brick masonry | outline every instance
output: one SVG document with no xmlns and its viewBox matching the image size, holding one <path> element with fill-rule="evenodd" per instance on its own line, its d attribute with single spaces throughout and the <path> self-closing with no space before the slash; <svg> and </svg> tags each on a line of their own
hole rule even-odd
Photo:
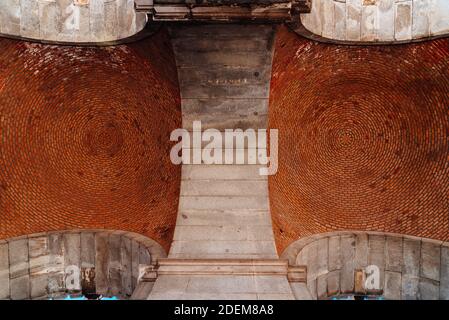
<svg viewBox="0 0 449 320">
<path fill-rule="evenodd" d="M 291 242 L 305 236 L 335 230 L 372 230 L 407 234 L 447 241 L 449 237 L 449 173 L 448 166 L 449 146 L 448 142 L 449 122 L 447 111 L 449 100 L 449 39 L 443 39 L 419 44 L 363 47 L 320 44 L 299 37 L 283 26 L 278 30 L 273 68 L 269 113 L 269 127 L 279 129 L 279 171 L 269 179 L 270 203 L 278 252 L 282 252 Z"/>
<path fill-rule="evenodd" d="M 137 232 L 158 241 L 168 250 L 173 236 L 178 204 L 181 168 L 171 164 L 169 156 L 171 145 L 168 138 L 172 130 L 181 126 L 180 96 L 174 59 L 169 38 L 164 29 L 151 38 L 134 44 L 103 48 L 84 48 L 42 45 L 4 39 L 0 40 L 0 136 L 0 239 L 46 231 L 79 228 L 103 228 Z"/>
</svg>

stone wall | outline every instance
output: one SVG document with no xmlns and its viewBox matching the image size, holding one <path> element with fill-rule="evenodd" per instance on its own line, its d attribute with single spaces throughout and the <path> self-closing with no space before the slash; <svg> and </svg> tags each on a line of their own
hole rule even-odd
<svg viewBox="0 0 449 320">
<path fill-rule="evenodd" d="M 445 0 L 313 0 L 311 14 L 301 14 L 301 20 L 304 27 L 314 34 L 330 39 L 346 41 L 365 42 L 381 41 L 386 42 L 405 41 L 449 34 L 449 2 Z"/>
<path fill-rule="evenodd" d="M 381 295 L 387 299 L 420 299 L 424 300 L 435 299 L 449 299 L 449 243 L 427 239 L 394 234 L 370 232 L 358 232 L 335 232 L 307 237 L 299 240 L 290 245 L 284 252 L 281 257 L 289 260 L 290 265 L 299 265 L 307 267 L 307 286 L 313 299 L 323 299 L 335 295 L 352 293 Z M 379 283 L 376 283 L 376 274 L 375 267 L 379 272 Z"/>
<path fill-rule="evenodd" d="M 27 299 L 45 299 L 57 297 L 65 294 L 94 293 L 109 296 L 118 296 L 125 299 L 130 297 L 137 285 L 139 279 L 148 267 L 156 264 L 158 259 L 166 256 L 164 249 L 154 241 L 139 234 L 121 231 L 95 230 L 73 230 L 67 231 L 36 234 L 15 238 L 0 241 L 0 299 L 22 300 Z"/>
<path fill-rule="evenodd" d="M 72 43 L 81 42 L 101 42 L 118 40 L 129 37 L 142 30 L 146 23 L 146 13 L 136 13 L 134 9 L 134 0 L 1 0 L 0 5 L 0 33 L 7 35 L 31 39 Z"/>
</svg>

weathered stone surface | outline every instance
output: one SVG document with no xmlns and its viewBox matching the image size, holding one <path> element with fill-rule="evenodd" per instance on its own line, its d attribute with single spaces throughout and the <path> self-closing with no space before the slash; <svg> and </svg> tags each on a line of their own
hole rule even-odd
<svg viewBox="0 0 449 320">
<path fill-rule="evenodd" d="M 437 281 L 441 280 L 440 279 L 440 253 L 441 247 L 435 243 L 423 241 L 421 245 L 421 277 Z"/>
<path fill-rule="evenodd" d="M 360 40 L 365 41 L 373 41 L 377 39 L 377 32 L 378 26 L 377 21 L 377 6 L 373 5 L 362 6 L 361 29 L 361 36 Z"/>
<path fill-rule="evenodd" d="M 392 300 L 401 300 L 402 282 L 401 273 L 399 272 L 395 272 L 385 271 L 384 297 L 387 299 Z"/>
<path fill-rule="evenodd" d="M 80 259 L 81 267 L 84 268 L 94 268 L 95 266 L 95 234 L 92 232 L 82 232 L 80 235 L 80 244 L 81 250 Z"/>
<path fill-rule="evenodd" d="M 419 281 L 419 286 L 418 299 L 421 300 L 438 300 L 439 298 L 439 289 L 438 282 L 431 280 L 421 278 Z"/>
<path fill-rule="evenodd" d="M 369 235 L 369 265 L 373 265 L 379 268 L 380 274 L 380 288 L 376 288 L 375 290 L 382 290 L 384 285 L 385 255 L 385 236 Z"/>
<path fill-rule="evenodd" d="M 132 241 L 131 246 L 131 250 L 132 270 L 132 287 L 134 291 L 134 287 L 135 289 L 139 278 L 139 243 L 135 241 Z"/>
<path fill-rule="evenodd" d="M 341 236 L 342 263 L 342 266 L 340 276 L 340 287 L 342 293 L 351 292 L 354 290 L 354 271 L 355 251 L 356 240 L 354 236 Z"/>
<path fill-rule="evenodd" d="M 20 0 L 21 11 L 20 22 L 20 33 L 23 37 L 32 38 L 39 38 L 40 34 L 39 9 L 39 1 L 33 0 Z"/>
<path fill-rule="evenodd" d="M 0 29 L 2 33 L 7 34 L 20 34 L 20 17 L 21 11 L 20 4 L 20 0 L 2 0 L 0 3 Z"/>
<path fill-rule="evenodd" d="M 413 0 L 412 25 L 412 38 L 419 38 L 426 37 L 430 35 L 430 7 L 431 1 L 427 0 Z"/>
<path fill-rule="evenodd" d="M 317 298 L 320 299 L 325 299 L 327 296 L 327 274 L 323 274 L 323 275 L 318 276 L 316 280 L 316 286 Z"/>
<path fill-rule="evenodd" d="M 121 240 L 121 245 L 120 249 L 121 257 L 121 264 L 122 268 L 121 277 L 121 282 L 122 294 L 126 295 L 131 296 L 133 292 L 132 277 L 132 258 L 131 253 L 132 247 L 130 238 L 122 237 Z"/>
<path fill-rule="evenodd" d="M 346 4 L 343 2 L 334 2 L 334 29 L 333 36 L 335 39 L 342 40 L 346 40 Z"/>
<path fill-rule="evenodd" d="M 109 247 L 108 249 L 109 241 L 109 234 L 105 233 L 96 233 L 95 236 L 96 256 L 95 259 L 96 263 L 96 267 L 95 271 L 96 275 L 95 279 L 96 285 L 97 293 L 107 295 L 109 290 Z"/>
<path fill-rule="evenodd" d="M 449 12 L 449 2 L 446 0 L 431 0 L 430 19 L 429 18 L 430 25 L 430 33 L 433 37 L 433 35 L 438 35 L 445 34 L 449 33 L 449 18 L 448 20 Z"/>
<path fill-rule="evenodd" d="M 356 241 L 355 256 L 354 260 L 355 266 L 353 266 L 357 269 L 364 269 L 367 265 L 368 267 L 368 256 L 369 252 L 368 245 L 368 235 L 366 234 L 357 234 L 355 237 Z"/>
<path fill-rule="evenodd" d="M 334 1 L 324 1 L 321 5 L 321 11 L 322 17 L 321 15 L 322 27 L 322 36 L 326 38 L 333 38 L 334 36 L 334 29 L 335 25 L 334 20 Z"/>
<path fill-rule="evenodd" d="M 329 238 L 329 271 L 337 270 L 341 269 L 342 265 L 340 240 L 340 236 L 334 236 Z"/>
<path fill-rule="evenodd" d="M 347 18 L 346 25 L 346 39 L 353 41 L 360 41 L 361 37 L 361 28 L 362 6 L 360 0 L 346 0 L 346 20 Z"/>
<path fill-rule="evenodd" d="M 395 39 L 395 8 L 393 0 L 378 0 L 377 4 L 378 8 L 378 32 L 377 32 L 379 40 L 384 41 L 391 41 Z"/>
<path fill-rule="evenodd" d="M 3 299 L 8 299 L 10 295 L 9 276 L 9 259 L 8 244 L 6 243 L 0 243 L 0 300 Z"/>
<path fill-rule="evenodd" d="M 441 257 L 440 278 L 440 299 L 449 300 L 449 247 L 447 246 L 442 246 L 441 251 Z"/>
<path fill-rule="evenodd" d="M 385 261 L 386 265 L 386 270 L 389 271 L 402 272 L 403 251 L 402 242 L 402 238 L 398 237 L 386 237 L 386 257 Z"/>
<path fill-rule="evenodd" d="M 414 300 L 418 299 L 419 285 L 419 277 L 407 274 L 402 274 L 402 299 L 405 300 Z"/>
<path fill-rule="evenodd" d="M 404 2 L 395 3 L 395 10 L 396 14 L 395 21 L 395 39 L 400 41 L 401 40 L 407 40 L 411 39 L 412 35 L 412 1 Z"/>
<path fill-rule="evenodd" d="M 109 235 L 109 241 L 108 245 L 109 251 L 109 265 L 108 269 L 109 285 L 109 294 L 116 295 L 120 293 L 121 286 L 122 282 L 121 275 L 121 239 L 120 235 L 114 234 Z"/>
<path fill-rule="evenodd" d="M 48 243 L 50 255 L 49 271 L 48 278 L 48 291 L 50 295 L 61 292 L 65 288 L 64 283 L 64 256 L 63 233 L 51 233 L 48 237 Z"/>
<path fill-rule="evenodd" d="M 47 298 L 47 294 L 48 280 L 48 276 L 45 272 L 44 274 L 38 274 L 30 275 L 29 279 L 30 283 L 30 293 L 31 299 Z"/>
<path fill-rule="evenodd" d="M 327 295 L 330 296 L 338 294 L 340 290 L 340 271 L 338 270 L 334 270 L 336 271 L 332 271 L 327 274 Z"/>
<path fill-rule="evenodd" d="M 309 14 L 301 14 L 301 21 L 306 28 L 310 31 L 315 33 L 319 35 L 322 35 L 322 23 L 321 12 L 322 2 L 320 1 L 312 1 L 312 6 L 311 13 Z"/>
<path fill-rule="evenodd" d="M 416 240 L 404 239 L 403 246 L 403 273 L 411 276 L 418 277 L 419 275 L 420 266 L 421 246 L 421 242 Z"/>
<path fill-rule="evenodd" d="M 29 274 L 29 260 L 28 239 L 24 237 L 23 239 L 13 240 L 9 242 L 9 252 L 10 274 L 11 279 L 22 277 Z M 21 284 L 20 280 L 18 283 Z"/>
<path fill-rule="evenodd" d="M 58 37 L 60 21 L 59 8 L 56 2 L 39 1 L 39 12 L 40 30 L 40 34 L 39 38 L 49 40 L 56 41 Z"/>
<path fill-rule="evenodd" d="M 312 296 L 309 291 L 306 284 L 297 282 L 293 283 L 290 283 L 294 296 L 296 300 L 311 300 L 313 299 Z"/>
<path fill-rule="evenodd" d="M 29 274 L 10 279 L 10 298 L 13 300 L 23 300 L 30 299 L 30 279 Z"/>
</svg>

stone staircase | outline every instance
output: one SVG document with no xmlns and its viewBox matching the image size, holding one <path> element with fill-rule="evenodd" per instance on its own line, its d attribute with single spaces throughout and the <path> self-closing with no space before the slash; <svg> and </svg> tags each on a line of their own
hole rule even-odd
<svg viewBox="0 0 449 320">
<path fill-rule="evenodd" d="M 278 258 L 273 235 L 269 207 L 267 177 L 259 175 L 260 164 L 248 164 L 247 160 L 244 164 L 234 165 L 196 164 L 183 166 L 179 209 L 174 239 L 167 260 L 160 261 L 159 274 L 149 299 L 289 299 L 293 297 L 287 278 L 287 264 Z M 197 25 L 181 26 L 171 27 L 172 39 L 177 63 L 181 92 L 184 128 L 191 131 L 193 121 L 202 121 L 202 129 L 214 128 L 219 130 L 240 128 L 266 129 L 274 27 L 266 25 Z M 247 148 L 233 151 L 248 153 Z"/>
</svg>

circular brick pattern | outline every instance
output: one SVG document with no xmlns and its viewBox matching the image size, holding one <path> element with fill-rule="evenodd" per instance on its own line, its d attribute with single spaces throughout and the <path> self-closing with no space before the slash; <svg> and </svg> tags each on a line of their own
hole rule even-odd
<svg viewBox="0 0 449 320">
<path fill-rule="evenodd" d="M 354 47 L 320 44 L 298 37 L 284 28 L 278 32 L 271 90 L 269 123 L 271 128 L 279 128 L 279 171 L 269 179 L 271 208 L 279 253 L 291 242 L 303 236 L 334 230 L 357 230 L 394 232 L 445 240 L 449 239 L 449 39 L 444 39 L 418 44 L 394 46 Z"/>
<path fill-rule="evenodd" d="M 171 145 L 169 141 L 170 131 L 181 126 L 180 102 L 175 63 L 165 30 L 151 38 L 134 44 L 105 48 L 83 48 L 52 46 L 0 39 L 0 128 L 1 132 L 0 151 L 0 239 L 43 231 L 82 228 L 101 228 L 127 230 L 143 234 L 161 243 L 167 250 L 173 234 L 179 194 L 180 167 L 172 165 L 169 158 Z"/>
</svg>

